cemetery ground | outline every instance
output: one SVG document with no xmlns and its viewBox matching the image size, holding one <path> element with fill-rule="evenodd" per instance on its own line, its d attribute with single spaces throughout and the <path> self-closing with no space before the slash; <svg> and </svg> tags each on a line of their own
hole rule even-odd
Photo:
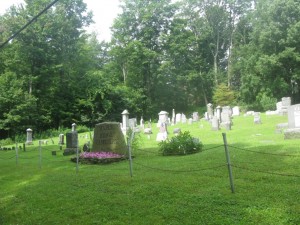
<svg viewBox="0 0 300 225">
<path fill-rule="evenodd" d="M 284 140 L 283 133 L 275 132 L 276 124 L 287 122 L 287 116 L 271 116 L 261 115 L 262 124 L 253 124 L 253 116 L 233 118 L 232 130 L 211 131 L 211 127 L 207 120 L 191 124 L 181 124 L 168 127 L 169 136 L 173 136 L 172 132 L 174 128 L 179 127 L 184 131 L 189 131 L 195 137 L 200 138 L 204 146 L 202 152 L 184 156 L 162 156 L 158 150 L 158 144 L 155 140 L 158 129 L 153 123 L 152 127 L 153 133 L 150 140 L 143 134 L 138 135 L 140 148 L 134 150 L 132 178 L 130 174 L 128 160 L 104 165 L 79 165 L 78 171 L 75 163 L 70 161 L 71 156 L 63 156 L 55 138 L 55 144 L 43 145 L 40 158 L 37 142 L 27 147 L 26 152 L 20 151 L 16 162 L 15 151 L 0 151 L 0 224 L 73 224 L 119 224 L 171 224 L 175 225 L 190 224 L 294 224 L 300 224 L 300 140 Z M 232 168 L 235 192 L 231 192 L 222 133 L 226 133 Z M 79 134 L 81 147 L 85 142 L 84 135 Z M 51 154 L 52 150 L 58 151 L 56 157 Z"/>
</svg>

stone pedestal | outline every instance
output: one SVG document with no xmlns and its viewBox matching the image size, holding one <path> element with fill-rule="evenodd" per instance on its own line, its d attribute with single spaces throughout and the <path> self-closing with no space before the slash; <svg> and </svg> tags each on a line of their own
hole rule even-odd
<svg viewBox="0 0 300 225">
<path fill-rule="evenodd" d="M 32 129 L 29 128 L 26 130 L 27 134 L 26 145 L 32 145 L 33 144 L 32 137 Z"/>
</svg>

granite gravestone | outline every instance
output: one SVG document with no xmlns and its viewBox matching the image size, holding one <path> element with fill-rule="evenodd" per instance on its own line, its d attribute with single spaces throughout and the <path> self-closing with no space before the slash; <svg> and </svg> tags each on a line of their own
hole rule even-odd
<svg viewBox="0 0 300 225">
<path fill-rule="evenodd" d="M 63 155 L 67 155 L 76 154 L 77 149 L 78 145 L 78 134 L 76 130 L 72 131 L 67 133 L 66 136 L 66 149 L 64 151 Z"/>
<path fill-rule="evenodd" d="M 120 125 L 118 122 L 103 122 L 105 123 L 100 123 L 95 126 L 94 133 L 93 146 L 91 151 L 94 152 L 111 152 L 116 153 L 122 155 L 127 155 L 127 147 L 124 136 L 121 130 Z"/>
<path fill-rule="evenodd" d="M 61 145 L 64 145 L 64 134 L 59 134 L 59 143 L 57 144 Z"/>
<path fill-rule="evenodd" d="M 199 113 L 197 112 L 193 112 L 192 117 L 193 122 L 198 122 L 199 120 Z"/>
<path fill-rule="evenodd" d="M 291 105 L 291 98 L 289 97 L 283 97 L 281 102 L 282 102 L 281 110 L 279 112 L 280 115 L 287 115 L 288 113 L 288 109 Z"/>
<path fill-rule="evenodd" d="M 219 121 L 217 117 L 213 117 L 211 120 L 212 130 L 215 131 L 219 130 L 220 129 L 219 126 Z"/>
</svg>

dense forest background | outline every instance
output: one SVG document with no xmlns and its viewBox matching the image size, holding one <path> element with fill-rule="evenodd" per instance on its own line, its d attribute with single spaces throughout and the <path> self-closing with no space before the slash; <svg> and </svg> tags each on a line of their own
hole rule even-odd
<svg viewBox="0 0 300 225">
<path fill-rule="evenodd" d="M 127 109 L 132 117 L 143 116 L 145 120 L 158 118 L 157 114 L 162 110 L 189 113 L 196 110 L 201 111 L 210 102 L 216 105 L 239 105 L 247 109 L 260 111 L 270 109 L 283 97 L 292 97 L 293 104 L 300 102 L 299 90 L 300 78 L 300 0 L 183 0 L 179 1 L 163 0 L 121 0 L 122 13 L 115 19 L 112 28 L 112 39 L 109 43 L 98 41 L 95 34 L 88 34 L 85 29 L 93 22 L 92 12 L 87 12 L 86 5 L 80 0 L 60 0 L 11 41 L 0 48 L 0 133 L 2 137 L 12 136 L 24 131 L 29 127 L 36 131 L 69 127 L 73 122 L 93 128 L 96 123 L 107 121 L 121 121 L 121 111 Z M 26 5 L 10 8 L 5 15 L 0 16 L 0 44 L 4 42 L 49 4 L 52 0 L 25 0 Z"/>
</svg>

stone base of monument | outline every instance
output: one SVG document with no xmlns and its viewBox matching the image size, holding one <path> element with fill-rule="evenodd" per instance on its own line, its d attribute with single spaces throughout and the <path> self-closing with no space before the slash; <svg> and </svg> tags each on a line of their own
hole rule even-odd
<svg viewBox="0 0 300 225">
<path fill-rule="evenodd" d="M 288 127 L 288 123 L 279 123 L 281 124 L 277 124 L 276 127 L 275 133 L 283 133 L 283 130 L 288 129 L 289 125 Z"/>
<path fill-rule="evenodd" d="M 76 148 L 66 148 L 63 153 L 64 156 L 76 154 L 77 150 Z M 82 152 L 80 150 L 79 149 L 78 153 Z"/>
<path fill-rule="evenodd" d="M 222 122 L 220 125 L 220 127 L 226 129 L 227 130 L 231 130 L 231 124 L 232 126 L 231 122 Z"/>
<path fill-rule="evenodd" d="M 289 128 L 291 129 L 287 129 L 283 131 L 284 135 L 284 139 L 300 139 L 300 128 Z"/>
</svg>

